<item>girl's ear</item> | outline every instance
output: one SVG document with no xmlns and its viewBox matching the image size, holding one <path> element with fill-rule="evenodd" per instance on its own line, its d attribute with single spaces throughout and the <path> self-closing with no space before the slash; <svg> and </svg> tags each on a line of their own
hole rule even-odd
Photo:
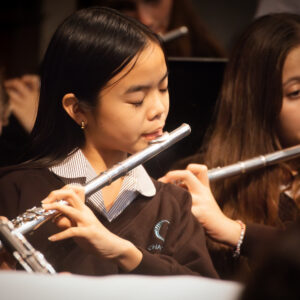
<svg viewBox="0 0 300 300">
<path fill-rule="evenodd" d="M 64 96 L 62 100 L 62 105 L 64 109 L 71 118 L 80 126 L 82 126 L 83 122 L 85 124 L 87 124 L 87 119 L 85 111 L 80 107 L 79 102 L 75 95 L 73 93 L 69 93 L 65 95 Z"/>
</svg>

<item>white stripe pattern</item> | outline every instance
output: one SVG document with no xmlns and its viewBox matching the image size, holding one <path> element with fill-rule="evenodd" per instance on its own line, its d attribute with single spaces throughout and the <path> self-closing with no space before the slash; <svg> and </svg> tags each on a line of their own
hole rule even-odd
<svg viewBox="0 0 300 300">
<path fill-rule="evenodd" d="M 92 209 L 100 213 L 107 218 L 110 222 L 120 215 L 125 209 L 136 197 L 139 193 L 147 197 L 153 197 L 156 193 L 155 186 L 144 168 L 141 165 L 128 172 L 124 178 L 121 189 L 116 200 L 110 209 L 107 211 L 104 204 L 101 190 L 96 192 L 86 199 L 86 204 Z M 93 168 L 80 149 L 74 151 L 62 162 L 49 168 L 49 170 L 59 176 L 65 184 L 76 184 L 83 185 L 90 181 L 97 175 Z"/>
</svg>

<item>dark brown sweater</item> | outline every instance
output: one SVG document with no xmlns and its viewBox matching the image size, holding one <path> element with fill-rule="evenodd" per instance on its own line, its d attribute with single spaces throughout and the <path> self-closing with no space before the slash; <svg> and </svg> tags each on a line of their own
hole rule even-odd
<svg viewBox="0 0 300 300">
<path fill-rule="evenodd" d="M 200 275 L 214 278 L 218 277 L 208 253 L 203 229 L 192 215 L 191 210 L 191 197 L 186 191 L 171 184 L 164 184 L 154 181 L 157 192 L 153 198 L 139 196 L 113 221 L 109 222 L 103 217 L 98 215 L 99 220 L 112 232 L 125 239 L 129 240 L 143 252 L 143 258 L 140 265 L 131 273 L 151 275 L 177 275 L 181 274 Z M 34 169 L 14 171 L 0 178 L 0 215 L 4 215 L 11 219 L 33 206 L 40 206 L 40 202 L 53 190 L 61 188 L 64 184 L 58 177 L 46 169 Z M 86 253 L 78 247 L 72 239 L 55 243 L 47 241 L 47 237 L 58 230 L 52 222 L 47 222 L 31 235 L 27 237 L 34 247 L 43 253 L 48 261 L 52 264 L 57 271 L 68 271 L 73 273 L 89 275 L 105 275 L 122 273 L 113 262 L 102 260 L 98 257 Z"/>
</svg>

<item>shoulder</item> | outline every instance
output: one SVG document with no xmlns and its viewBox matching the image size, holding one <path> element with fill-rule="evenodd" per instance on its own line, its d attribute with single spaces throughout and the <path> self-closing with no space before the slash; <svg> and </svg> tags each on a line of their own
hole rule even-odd
<svg viewBox="0 0 300 300">
<path fill-rule="evenodd" d="M 34 206 L 40 205 L 40 201 L 46 197 L 52 190 L 59 189 L 64 185 L 62 181 L 47 169 L 15 169 L 17 170 L 12 170 L 0 177 L 0 215 L 4 215 L 8 217 L 13 217 L 23 212 L 27 209 Z"/>
<path fill-rule="evenodd" d="M 61 179 L 51 172 L 46 168 L 29 168 L 11 170 L 0 176 L 0 192 L 2 196 L 6 192 L 16 191 L 20 194 L 31 191 L 32 194 L 36 191 L 46 191 L 60 188 L 64 185 Z"/>
<path fill-rule="evenodd" d="M 6 172 L 0 176 L 0 185 L 9 184 L 13 184 L 18 185 L 27 184 L 31 182 L 34 184 L 38 184 L 39 182 L 43 182 L 48 181 L 50 185 L 53 182 L 57 182 L 60 180 L 55 175 L 46 168 L 32 168 L 20 169 L 16 168 Z"/>
</svg>

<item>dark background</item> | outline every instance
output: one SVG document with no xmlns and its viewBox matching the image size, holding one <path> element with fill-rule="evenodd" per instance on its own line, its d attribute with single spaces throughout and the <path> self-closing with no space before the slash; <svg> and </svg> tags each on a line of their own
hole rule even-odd
<svg viewBox="0 0 300 300">
<path fill-rule="evenodd" d="M 0 66 L 4 67 L 7 77 L 19 76 L 25 73 L 30 73 L 38 71 L 39 64 L 50 39 L 55 29 L 62 20 L 80 6 L 82 7 L 87 0 L 9 0 L 0 2 L 0 38 L 1 42 L 0 53 Z M 220 43 L 229 51 L 238 34 L 252 21 L 256 8 L 256 0 L 246 0 L 242 1 L 236 0 L 193 0 L 199 12 L 199 16 L 203 19 L 208 28 Z"/>
</svg>

